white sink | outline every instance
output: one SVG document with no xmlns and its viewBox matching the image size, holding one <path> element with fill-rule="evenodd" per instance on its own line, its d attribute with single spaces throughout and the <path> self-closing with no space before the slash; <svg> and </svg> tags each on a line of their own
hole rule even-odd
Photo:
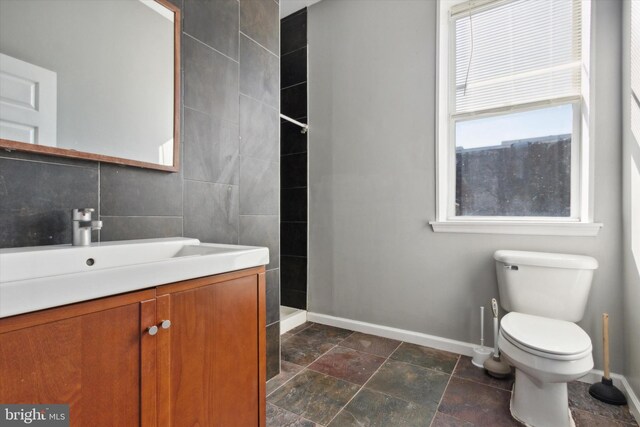
<svg viewBox="0 0 640 427">
<path fill-rule="evenodd" d="M 86 247 L 76 247 L 65 245 L 0 249 L 0 318 L 33 311 L 184 280 L 269 264 L 268 248 L 245 246 L 201 243 L 198 239 L 178 238 L 168 238 L 96 243 Z"/>
</svg>

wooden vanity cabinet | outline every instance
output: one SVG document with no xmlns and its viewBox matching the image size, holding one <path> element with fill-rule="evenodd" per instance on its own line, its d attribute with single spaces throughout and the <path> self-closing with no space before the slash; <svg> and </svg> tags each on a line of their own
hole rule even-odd
<svg viewBox="0 0 640 427">
<path fill-rule="evenodd" d="M 265 426 L 266 343 L 265 286 L 264 266 L 166 285 L 151 289 L 0 319 L 0 403 L 69 403 L 71 426 L 116 426 L 171 427 L 189 426 L 234 427 Z"/>
<path fill-rule="evenodd" d="M 159 391 L 165 401 L 159 409 L 159 426 L 199 426 L 226 427 L 263 426 L 265 421 L 266 350 L 265 277 L 263 270 L 257 274 L 247 275 L 240 272 L 198 279 L 159 287 L 157 291 L 158 317 L 172 319 L 168 334 L 158 334 L 159 354 L 163 356 L 158 365 L 161 381 Z"/>
<path fill-rule="evenodd" d="M 138 424 L 142 413 L 141 400 L 145 379 L 141 375 L 141 359 L 152 355 L 149 350 L 153 342 L 144 332 L 144 321 L 153 321 L 155 314 L 155 296 L 153 291 L 143 291 L 0 319 L 0 402 L 4 404 L 15 403 L 70 404 L 70 417 L 74 426 L 108 425 L 131 426 Z"/>
</svg>

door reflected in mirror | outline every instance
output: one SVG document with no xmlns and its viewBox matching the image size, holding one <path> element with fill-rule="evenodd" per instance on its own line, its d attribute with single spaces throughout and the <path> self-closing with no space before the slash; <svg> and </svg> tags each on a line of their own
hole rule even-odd
<svg viewBox="0 0 640 427">
<path fill-rule="evenodd" d="M 0 0 L 0 147 L 70 157 L 83 158 L 171 171 L 178 171 L 179 99 L 179 62 L 180 10 L 165 0 Z"/>
</svg>

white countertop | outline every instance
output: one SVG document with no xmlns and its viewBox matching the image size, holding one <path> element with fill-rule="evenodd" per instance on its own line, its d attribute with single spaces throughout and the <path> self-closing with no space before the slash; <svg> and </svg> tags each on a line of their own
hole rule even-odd
<svg viewBox="0 0 640 427">
<path fill-rule="evenodd" d="M 132 291 L 185 280 L 269 264 L 268 248 L 247 246 L 201 243 L 198 239 L 178 238 L 166 238 L 97 243 L 82 248 L 64 245 L 0 249 L 0 318 Z"/>
</svg>

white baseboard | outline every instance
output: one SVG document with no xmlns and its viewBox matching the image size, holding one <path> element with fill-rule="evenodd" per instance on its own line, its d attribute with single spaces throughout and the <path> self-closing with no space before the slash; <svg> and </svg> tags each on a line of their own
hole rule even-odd
<svg viewBox="0 0 640 427">
<path fill-rule="evenodd" d="M 307 312 L 307 320 L 313 322 L 383 337 L 425 346 L 472 357 L 475 344 L 463 342 L 427 334 L 359 321 L 311 312 Z M 611 377 L 615 386 L 623 392 L 627 398 L 630 411 L 640 424 L 640 401 L 623 375 L 612 373 Z M 602 370 L 593 370 L 578 380 L 591 384 L 601 381 L 603 374 Z"/>
<path fill-rule="evenodd" d="M 308 312 L 307 317 L 308 321 L 338 327 L 355 331 L 420 345 L 438 349 L 468 356 L 473 356 L 473 348 L 479 346 L 473 344 L 440 337 L 412 331 L 390 327 L 354 320 L 326 315 L 312 312 Z"/>
<path fill-rule="evenodd" d="M 281 335 L 295 328 L 300 325 L 304 324 L 307 320 L 307 312 L 304 310 L 296 310 L 286 316 L 281 318 L 280 323 L 280 333 Z"/>
</svg>

